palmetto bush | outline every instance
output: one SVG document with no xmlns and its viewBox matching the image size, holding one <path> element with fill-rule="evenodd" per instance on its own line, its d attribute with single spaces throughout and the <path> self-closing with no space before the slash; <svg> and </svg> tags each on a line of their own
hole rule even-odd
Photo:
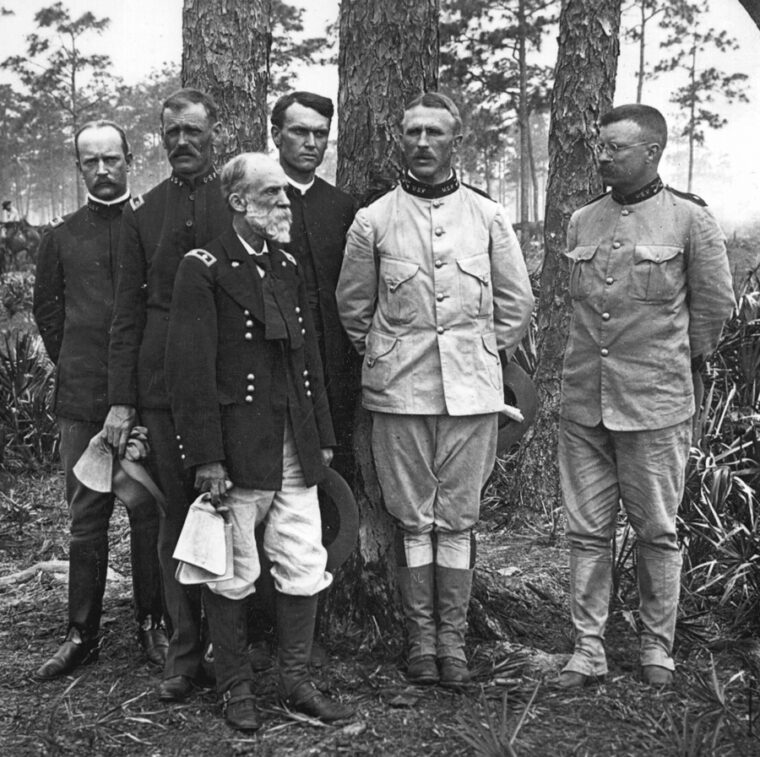
<svg viewBox="0 0 760 757">
<path fill-rule="evenodd" d="M 53 388 L 53 367 L 46 357 L 40 338 L 28 331 L 11 331 L 0 334 L 0 449 L 3 467 L 10 470 L 32 469 L 50 461 L 55 453 L 57 442 L 57 427 L 53 416 L 50 411 Z"/>
<path fill-rule="evenodd" d="M 720 343 L 706 370 L 704 399 L 695 419 L 695 437 L 687 470 L 686 489 L 680 512 L 679 527 L 685 560 L 684 587 L 693 600 L 705 607 L 716 606 L 737 633 L 760 626 L 760 506 L 757 499 L 760 488 L 760 414 L 760 292 L 750 292 L 740 296 L 737 310 L 725 329 Z"/>
</svg>

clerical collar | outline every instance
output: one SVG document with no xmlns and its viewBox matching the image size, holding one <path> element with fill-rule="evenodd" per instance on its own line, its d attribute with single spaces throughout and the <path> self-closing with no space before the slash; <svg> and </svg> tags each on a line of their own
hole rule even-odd
<svg viewBox="0 0 760 757">
<path fill-rule="evenodd" d="M 206 173 L 192 179 L 188 179 L 180 176 L 175 172 L 171 172 L 170 181 L 174 184 L 180 186 L 186 185 L 192 188 L 196 187 L 200 185 L 204 185 L 213 180 L 217 177 L 217 173 L 216 168 L 212 166 Z"/>
<path fill-rule="evenodd" d="M 101 199 L 94 196 L 88 192 L 87 197 L 88 205 L 99 207 L 110 207 L 124 204 L 130 197 L 130 192 L 128 189 L 123 195 L 110 201 Z"/>
<path fill-rule="evenodd" d="M 289 177 L 286 177 L 290 185 L 299 191 L 301 195 L 305 195 L 308 190 L 314 185 L 315 179 L 316 178 L 312 177 L 311 181 L 307 183 L 301 183 L 296 181 Z"/>
<path fill-rule="evenodd" d="M 400 183 L 404 191 L 412 195 L 428 199 L 433 199 L 442 197 L 453 193 L 458 190 L 459 186 L 458 180 L 453 169 L 448 179 L 441 183 L 433 185 L 424 183 L 420 181 L 409 171 L 402 176 Z"/>
<path fill-rule="evenodd" d="M 664 186 L 658 175 L 654 180 L 632 193 L 627 195 L 620 194 L 613 189 L 611 197 L 614 201 L 622 205 L 628 205 L 640 202 L 647 199 L 651 198 L 662 190 Z"/>
</svg>

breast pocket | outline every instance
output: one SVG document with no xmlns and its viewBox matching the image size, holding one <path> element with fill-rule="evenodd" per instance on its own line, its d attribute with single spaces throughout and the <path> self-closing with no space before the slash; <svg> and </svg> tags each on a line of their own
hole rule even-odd
<svg viewBox="0 0 760 757">
<path fill-rule="evenodd" d="M 416 316 L 418 311 L 416 292 L 414 280 L 419 270 L 418 264 L 391 258 L 380 258 L 380 279 L 382 283 L 380 294 L 380 306 L 389 323 L 404 324 L 411 322 Z"/>
<path fill-rule="evenodd" d="M 579 246 L 565 253 L 570 265 L 569 293 L 573 300 L 582 300 L 588 297 L 591 291 L 593 278 L 593 260 L 597 250 L 598 246 Z"/>
<path fill-rule="evenodd" d="M 630 291 L 632 298 L 651 303 L 661 303 L 673 299 L 684 284 L 684 263 L 683 248 L 678 246 L 654 245 L 635 245 L 631 276 Z"/>
<path fill-rule="evenodd" d="M 459 278 L 460 298 L 462 310 L 466 315 L 477 318 L 490 316 L 493 312 L 493 302 L 491 278 L 490 258 L 487 253 L 456 260 L 459 271 Z"/>
</svg>

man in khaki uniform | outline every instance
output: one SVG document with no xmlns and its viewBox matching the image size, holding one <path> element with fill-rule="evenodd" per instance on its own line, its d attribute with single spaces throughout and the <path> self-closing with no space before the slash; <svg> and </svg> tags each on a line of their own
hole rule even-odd
<svg viewBox="0 0 760 757">
<path fill-rule="evenodd" d="M 455 686 L 470 680 L 463 646 L 475 553 L 473 527 L 479 517 L 479 492 L 494 464 L 497 434 L 497 413 L 504 405 L 500 352 L 508 359 L 526 330 L 534 301 L 520 248 L 502 207 L 482 194 L 460 183 L 451 165 L 462 138 L 460 114 L 451 99 L 433 92 L 416 98 L 404 111 L 403 148 L 408 170 L 397 187 L 359 212 L 349 232 L 337 293 L 340 317 L 357 351 L 364 356 L 362 372 L 363 406 L 373 413 L 372 448 L 386 506 L 399 525 L 399 579 L 408 633 L 408 678 L 414 682 Z"/>
<path fill-rule="evenodd" d="M 671 684 L 675 665 L 671 657 L 679 592 L 681 561 L 676 534 L 676 512 L 682 496 L 694 405 L 692 374 L 716 346 L 724 320 L 730 315 L 734 301 L 723 233 L 700 197 L 665 187 L 658 176 L 658 164 L 667 140 L 667 126 L 660 112 L 646 105 L 623 105 L 603 116 L 597 153 L 603 180 L 613 190 L 575 212 L 570 221 L 567 238 L 573 316 L 564 363 L 559 440 L 559 463 L 571 553 L 571 611 L 576 633 L 575 652 L 560 677 L 560 684 L 571 689 L 606 675 L 607 667 L 603 641 L 612 576 L 611 551 L 620 500 L 637 536 L 641 634 L 640 657 L 643 681 L 655 686 Z"/>
</svg>

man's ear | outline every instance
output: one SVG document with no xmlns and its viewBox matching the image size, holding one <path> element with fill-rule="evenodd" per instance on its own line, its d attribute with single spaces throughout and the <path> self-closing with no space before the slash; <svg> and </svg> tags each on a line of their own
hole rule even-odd
<svg viewBox="0 0 760 757">
<path fill-rule="evenodd" d="M 463 139 L 463 134 L 458 134 L 454 139 L 452 149 L 452 153 L 456 153 L 460 147 Z"/>
<path fill-rule="evenodd" d="M 281 129 L 277 126 L 273 124 L 271 127 L 271 134 L 274 145 L 279 149 L 281 142 Z"/>
<path fill-rule="evenodd" d="M 125 160 L 127 167 L 127 171 L 128 169 L 129 171 L 132 166 L 133 160 L 133 155 L 131 152 L 127 152 L 125 156 Z"/>
<path fill-rule="evenodd" d="M 238 213 L 245 213 L 247 205 L 246 201 L 237 193 L 233 193 L 228 197 L 228 202 L 232 210 Z"/>
</svg>

